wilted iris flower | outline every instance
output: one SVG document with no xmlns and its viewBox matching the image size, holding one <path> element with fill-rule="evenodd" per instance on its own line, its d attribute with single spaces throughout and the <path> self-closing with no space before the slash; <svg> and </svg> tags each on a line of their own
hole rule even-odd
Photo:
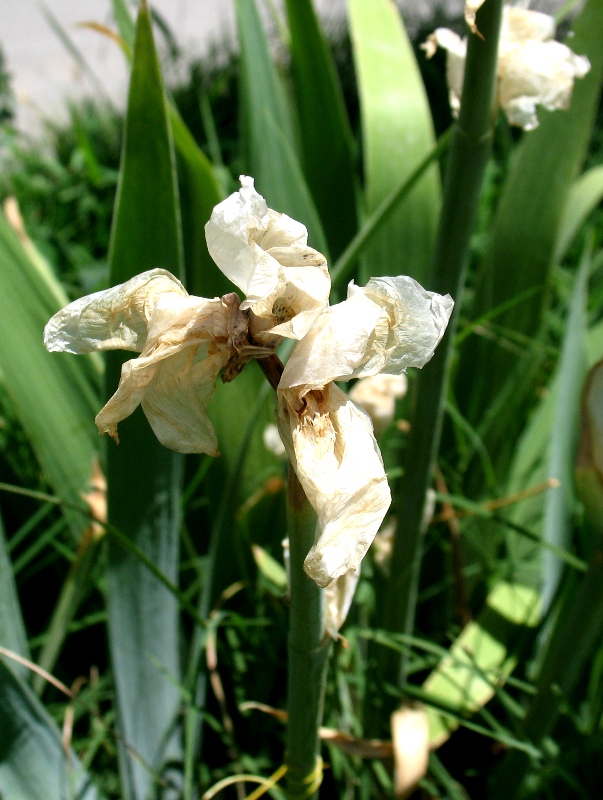
<svg viewBox="0 0 603 800">
<path fill-rule="evenodd" d="M 498 53 L 496 104 L 504 109 L 510 124 L 518 126 L 527 131 L 536 128 L 539 124 L 535 107 L 539 105 L 549 110 L 567 109 L 570 104 L 574 80 L 585 76 L 590 68 L 590 61 L 584 56 L 577 55 L 565 45 L 554 40 L 555 22 L 549 15 L 516 7 L 504 6 Z M 430 58 L 439 46 L 447 50 L 447 80 L 452 111 L 456 116 L 459 111 L 463 84 L 467 42 L 451 30 L 439 28 L 428 38 L 423 47 Z"/>
<path fill-rule="evenodd" d="M 333 381 L 384 373 L 399 375 L 409 366 L 423 366 L 431 357 L 446 328 L 453 304 L 450 298 L 427 292 L 409 277 L 374 278 L 363 288 L 350 284 L 346 301 L 329 307 L 330 278 L 324 256 L 308 246 L 305 226 L 268 208 L 263 198 L 255 191 L 252 178 L 241 177 L 242 188 L 216 206 L 205 229 L 210 253 L 222 271 L 246 294 L 242 303 L 235 293 L 212 299 L 190 297 L 179 281 L 163 269 L 153 269 L 117 287 L 75 301 L 52 318 L 45 329 L 47 349 L 77 353 L 116 348 L 137 351 L 140 356 L 125 363 L 118 390 L 95 419 L 100 430 L 117 438 L 117 424 L 140 404 L 161 443 L 178 451 L 217 454 L 217 441 L 206 412 L 219 372 L 225 381 L 233 379 L 249 359 L 269 357 L 283 337 L 297 340 L 277 387 L 279 432 L 298 478 L 318 517 L 317 539 L 305 562 L 306 571 L 321 587 L 358 568 L 391 503 L 390 491 L 370 418 Z"/>
</svg>

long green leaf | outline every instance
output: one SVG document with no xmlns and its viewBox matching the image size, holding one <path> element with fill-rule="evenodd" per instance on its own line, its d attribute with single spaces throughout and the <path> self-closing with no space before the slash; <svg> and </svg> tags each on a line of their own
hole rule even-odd
<svg viewBox="0 0 603 800">
<path fill-rule="evenodd" d="M 563 258 L 567 249 L 590 213 L 597 207 L 603 197 L 603 165 L 592 168 L 578 178 L 572 185 L 568 194 L 566 204 L 559 227 L 554 257 L 554 262 L 559 263 Z"/>
<path fill-rule="evenodd" d="M 366 185 L 366 205 L 369 213 L 375 210 L 393 188 L 413 171 L 435 146 L 435 137 L 427 98 L 411 44 L 407 36 L 398 11 L 392 0 L 348 0 L 349 17 L 361 106 L 364 166 Z M 433 251 L 441 197 L 438 167 L 435 163 L 427 172 L 379 235 L 376 242 L 369 250 L 364 265 L 363 284 L 369 276 L 405 273 L 424 283 Z"/>
<path fill-rule="evenodd" d="M 70 503 L 81 504 L 80 493 L 85 489 L 91 473 L 94 453 L 98 438 L 94 430 L 93 419 L 98 407 L 95 387 L 89 377 L 97 370 L 86 355 L 79 360 L 64 354 L 48 354 L 43 345 L 43 329 L 51 314 L 56 312 L 59 306 L 47 283 L 29 257 L 17 235 L 0 212 L 0 335 L 2 342 L 0 349 L 0 368 L 5 386 L 42 469 L 43 476 L 60 498 Z M 80 516 L 66 512 L 74 534 L 79 534 L 83 524 Z"/>
<path fill-rule="evenodd" d="M 544 541 L 557 547 L 571 549 L 571 522 L 575 505 L 574 466 L 579 435 L 580 394 L 587 370 L 586 338 L 587 318 L 587 293 L 590 258 L 585 253 L 576 281 L 570 304 L 565 333 L 558 368 L 557 394 L 550 438 L 547 477 L 557 479 L 560 485 L 558 490 L 552 489 L 547 490 L 544 507 L 543 534 Z M 559 585 L 563 564 L 551 551 L 545 551 L 543 555 L 541 595 L 544 614 L 549 609 Z"/>
<path fill-rule="evenodd" d="M 304 223 L 308 229 L 310 244 L 328 256 L 327 244 L 322 227 L 294 149 L 293 126 L 282 83 L 270 56 L 267 40 L 256 5 L 255 0 L 235 0 L 237 23 L 241 53 L 241 98 L 247 150 L 247 165 L 249 173 L 255 178 L 258 191 L 265 197 L 269 206 Z"/>
<path fill-rule="evenodd" d="M 337 258 L 356 232 L 356 206 L 352 136 L 341 89 L 331 54 L 318 22 L 311 0 L 287 0 L 286 4 L 289 23 L 293 79 L 301 137 L 303 170 L 325 230 L 332 258 Z"/>
<path fill-rule="evenodd" d="M 528 337 L 534 337 L 540 329 L 560 227 L 570 187 L 580 168 L 588 145 L 598 102 L 603 66 L 603 50 L 600 45 L 603 34 L 603 4 L 598 0 L 589 0 L 575 24 L 570 46 L 576 53 L 588 55 L 592 71 L 583 79 L 575 83 L 570 110 L 540 113 L 541 124 L 536 130 L 526 134 L 513 161 L 495 219 L 491 240 L 482 267 L 482 277 L 476 298 L 474 316 L 478 317 L 525 292 L 523 302 L 514 305 L 497 318 L 498 325 Z M 458 376 L 458 394 L 462 411 L 472 424 L 487 420 L 481 426 L 481 434 L 490 450 L 497 453 L 501 470 L 510 459 L 510 445 L 522 420 L 520 410 L 529 390 L 529 370 L 523 361 L 516 374 L 517 355 L 489 340 L 472 337 L 463 349 Z M 488 413 L 488 408 L 498 400 L 505 381 L 507 393 L 503 402 L 498 403 L 498 413 Z"/>
<path fill-rule="evenodd" d="M 0 659 L 0 795 L 6 800 L 97 800 L 99 794 L 73 753 L 65 754 L 60 732 L 30 689 L 13 674 L 4 661 Z"/>
<path fill-rule="evenodd" d="M 159 771 L 167 758 L 178 757 L 182 748 L 173 733 L 179 702 L 178 690 L 173 680 L 179 680 L 178 604 L 175 598 L 155 576 L 112 537 L 108 543 L 107 586 L 110 643 L 120 725 L 126 742 L 154 769 Z M 112 284 L 120 283 L 145 270 L 160 266 L 182 275 L 182 252 L 174 157 L 168 110 L 147 6 L 144 0 L 139 7 L 118 194 L 113 225 L 110 258 Z M 120 426 L 120 445 L 107 444 L 108 513 L 111 524 L 131 539 L 172 583 L 177 583 L 178 569 L 179 500 L 183 458 L 158 443 L 140 409 Z M 121 763 L 125 797 L 146 800 L 151 791 L 151 778 L 147 770 L 122 747 Z M 107 365 L 107 391 L 112 392 L 117 384 L 123 355 L 110 352 Z"/>
</svg>

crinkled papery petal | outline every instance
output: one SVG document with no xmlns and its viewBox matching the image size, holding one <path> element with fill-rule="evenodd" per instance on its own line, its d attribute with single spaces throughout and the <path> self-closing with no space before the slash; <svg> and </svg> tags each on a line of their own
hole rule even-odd
<svg viewBox="0 0 603 800">
<path fill-rule="evenodd" d="M 349 299 L 330 308 L 322 314 L 304 338 L 296 344 L 288 360 L 279 385 L 282 389 L 302 385 L 306 390 L 320 388 L 335 380 L 344 380 L 350 378 L 365 360 L 369 340 L 378 325 L 387 325 L 387 315 L 381 307 L 360 292 Z"/>
<path fill-rule="evenodd" d="M 527 41 L 516 46 L 501 46 L 499 61 L 498 101 L 505 111 L 511 124 L 517 125 L 526 130 L 531 130 L 539 125 L 535 107 L 540 104 L 549 110 L 569 108 L 575 78 L 584 76 L 590 70 L 590 63 L 586 57 L 576 55 L 565 45 L 555 41 Z"/>
<path fill-rule="evenodd" d="M 149 330 L 149 336 L 141 356 L 123 364 L 119 388 L 96 417 L 96 423 L 100 433 L 108 433 L 117 440 L 117 424 L 132 413 L 140 403 L 159 441 L 167 447 L 183 452 L 217 454 L 217 443 L 213 428 L 205 412 L 212 396 L 217 375 L 234 353 L 228 338 L 228 321 L 232 314 L 230 307 L 218 298 L 211 300 L 194 297 L 176 297 L 169 295 L 162 297 L 157 305 Z"/>
<path fill-rule="evenodd" d="M 305 572 L 320 586 L 325 587 L 338 577 L 358 567 L 379 528 L 391 501 L 391 496 L 380 453 L 367 415 L 352 403 L 336 385 L 328 384 L 323 391 L 310 392 L 301 400 L 299 391 L 292 389 L 278 390 L 278 419 L 280 433 L 299 480 L 318 517 L 317 539 L 305 560 Z"/>
<path fill-rule="evenodd" d="M 330 279 L 324 255 L 307 246 L 307 230 L 302 224 L 285 215 L 269 209 L 264 200 L 255 190 L 252 178 L 241 176 L 242 188 L 215 207 L 205 229 L 209 252 L 223 273 L 245 293 L 246 298 L 241 307 L 252 311 L 261 320 L 254 333 L 260 341 L 268 335 L 286 336 L 298 339 L 303 337 L 327 305 L 330 288 Z"/>
<path fill-rule="evenodd" d="M 326 588 L 326 603 L 325 626 L 326 631 L 334 640 L 339 638 L 339 631 L 346 619 L 357 587 L 361 572 L 360 567 L 340 576 Z"/>
<path fill-rule="evenodd" d="M 450 296 L 427 291 L 416 281 L 408 276 L 372 278 L 364 289 L 350 285 L 347 297 L 353 297 L 355 293 L 360 292 L 387 311 L 388 325 L 377 327 L 371 340 L 363 365 L 354 373 L 354 377 L 362 377 L 380 372 L 398 374 L 410 367 L 421 368 L 430 360 L 447 327 L 455 303 Z"/>
<path fill-rule="evenodd" d="M 432 356 L 445 331 L 454 304 L 449 295 L 444 296 L 424 290 L 415 280 L 407 276 L 372 278 L 364 289 L 350 284 L 346 301 L 331 307 L 317 321 L 310 331 L 293 349 L 282 376 L 279 388 L 305 387 L 304 391 L 323 387 L 331 381 L 374 375 L 380 372 L 399 374 L 409 367 L 422 367 Z"/>
<path fill-rule="evenodd" d="M 178 279 L 166 270 L 154 269 L 143 273 L 120 285 L 84 297 L 71 303 L 52 317 L 45 327 L 44 342 L 49 352 L 64 351 L 78 354 L 98 350 L 123 349 L 140 352 L 144 347 L 148 331 L 148 325 L 159 299 L 167 294 L 188 298 L 188 294 Z"/>
<path fill-rule="evenodd" d="M 511 6 L 505 6 L 503 12 L 500 37 L 502 41 L 524 42 L 530 40 L 544 42 L 554 38 L 556 27 L 555 20 L 552 16 L 539 12 Z"/>
</svg>

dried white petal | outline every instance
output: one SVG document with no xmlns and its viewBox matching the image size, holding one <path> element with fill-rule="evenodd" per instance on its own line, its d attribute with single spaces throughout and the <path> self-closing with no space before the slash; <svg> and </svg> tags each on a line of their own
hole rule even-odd
<svg viewBox="0 0 603 800">
<path fill-rule="evenodd" d="M 332 307 L 320 317 L 307 335 L 294 347 L 281 379 L 280 388 L 299 386 L 307 389 L 321 388 L 331 381 L 373 375 L 379 372 L 399 374 L 408 367 L 422 367 L 432 356 L 446 328 L 453 306 L 453 301 L 449 295 L 443 296 L 425 290 L 409 276 L 372 278 L 364 289 L 350 283 L 347 300 Z"/>
<path fill-rule="evenodd" d="M 538 126 L 536 108 L 539 104 L 549 110 L 567 109 L 570 103 L 574 80 L 587 74 L 591 65 L 586 57 L 574 54 L 566 45 L 552 40 L 555 32 L 555 21 L 550 15 L 505 5 L 503 15 L 499 45 L 497 72 L 497 104 L 504 109 L 510 123 L 529 131 Z M 447 77 L 452 112 L 456 115 L 460 107 L 466 50 L 466 40 L 462 40 L 454 33 L 446 29 L 437 29 L 423 46 L 429 58 L 439 46 L 447 50 Z"/>
<path fill-rule="evenodd" d="M 246 333 L 246 321 L 239 312 L 239 302 L 235 295 L 212 299 L 191 297 L 176 278 L 164 270 L 153 270 L 142 274 L 117 287 L 85 297 L 69 305 L 51 319 L 46 328 L 45 341 L 49 350 L 66 350 L 74 353 L 117 348 L 140 351 L 140 356 L 123 364 L 118 389 L 95 418 L 100 433 L 108 433 L 118 441 L 117 424 L 141 405 L 159 441 L 167 447 L 182 452 L 218 455 L 215 433 L 206 413 L 218 374 L 239 351 L 239 343 Z"/>
<path fill-rule="evenodd" d="M 328 384 L 323 391 L 312 391 L 302 397 L 296 389 L 278 390 L 278 419 L 281 436 L 299 480 L 318 517 L 317 539 L 305 560 L 305 571 L 318 585 L 324 587 L 343 574 L 357 568 L 371 543 L 391 502 L 391 496 L 380 453 L 367 415 L 350 401 L 336 385 Z"/>
<path fill-rule="evenodd" d="M 532 40 L 543 42 L 552 40 L 555 34 L 556 26 L 554 18 L 547 14 L 507 5 L 504 9 L 501 25 L 501 41 L 509 42 L 514 41 L 519 42 Z"/>
<path fill-rule="evenodd" d="M 149 325 L 149 335 L 141 356 L 123 364 L 119 388 L 97 416 L 96 423 L 101 433 L 108 433 L 117 440 L 117 423 L 130 415 L 140 403 L 159 441 L 171 449 L 189 453 L 202 452 L 218 456 L 216 437 L 206 411 L 214 389 L 217 375 L 234 353 L 228 338 L 228 322 L 232 310 L 220 299 L 207 300 L 195 297 L 178 297 L 173 295 L 163 295 L 157 304 Z"/>
<path fill-rule="evenodd" d="M 251 330 L 260 342 L 270 342 L 270 336 L 284 336 L 300 340 L 327 306 L 330 289 L 330 279 L 324 255 L 307 246 L 307 230 L 301 223 L 268 208 L 263 197 L 256 192 L 252 178 L 241 176 L 241 189 L 215 207 L 205 229 L 208 248 L 213 259 L 226 276 L 245 293 L 246 298 L 241 307 L 252 311 L 259 320 Z"/>
<path fill-rule="evenodd" d="M 565 45 L 555 41 L 542 42 L 536 41 L 527 41 L 517 46 L 501 46 L 499 57 L 498 101 L 507 114 L 510 123 L 521 127 L 525 130 L 531 130 L 539 125 L 535 106 L 540 105 L 549 110 L 569 108 L 575 78 L 584 76 L 591 67 L 587 58 L 576 55 Z"/>
<path fill-rule="evenodd" d="M 322 387 L 334 380 L 343 380 L 352 377 L 365 358 L 369 340 L 379 322 L 386 325 L 386 315 L 381 307 L 360 292 L 353 297 L 328 309 L 317 321 L 304 338 L 295 345 L 286 364 L 280 384 L 281 389 L 296 386 L 303 386 L 308 390 Z"/>
<path fill-rule="evenodd" d="M 373 424 L 375 435 L 379 436 L 392 422 L 395 414 L 395 400 L 405 396 L 407 389 L 407 379 L 405 374 L 396 375 L 386 374 L 379 374 L 360 379 L 352 388 L 349 393 L 349 398 L 364 409 L 369 415 Z"/>
<path fill-rule="evenodd" d="M 339 637 L 339 632 L 347 617 L 359 580 L 361 571 L 359 566 L 358 568 L 342 575 L 330 584 L 326 589 L 326 602 L 325 629 L 328 635 L 336 641 Z"/>
<path fill-rule="evenodd" d="M 418 282 L 407 276 L 371 278 L 364 290 L 350 285 L 348 296 L 355 292 L 363 292 L 369 298 L 386 310 L 388 318 L 387 333 L 377 328 L 370 343 L 366 361 L 361 369 L 356 371 L 356 378 L 381 372 L 399 374 L 408 367 L 422 368 L 431 358 L 446 329 L 454 304 L 449 294 L 444 296 L 424 290 Z"/>
<path fill-rule="evenodd" d="M 149 321 L 153 314 L 158 299 L 166 294 L 188 297 L 188 294 L 178 279 L 166 270 L 154 269 L 143 273 L 120 285 L 84 297 L 71 303 L 52 317 L 45 327 L 44 340 L 47 349 L 52 352 L 64 351 L 78 354 L 97 350 L 124 349 L 139 352 L 143 349 L 147 336 Z"/>
</svg>

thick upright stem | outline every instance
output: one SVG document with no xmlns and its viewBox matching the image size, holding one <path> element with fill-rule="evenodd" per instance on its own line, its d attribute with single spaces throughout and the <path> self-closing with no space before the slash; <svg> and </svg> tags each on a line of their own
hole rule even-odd
<svg viewBox="0 0 603 800">
<path fill-rule="evenodd" d="M 413 627 L 422 548 L 422 521 L 427 490 L 430 484 L 441 431 L 446 384 L 459 307 L 464 283 L 470 238 L 474 227 L 480 190 L 485 169 L 491 150 L 497 52 L 501 16 L 502 0 L 487 0 L 478 13 L 477 24 L 483 39 L 474 34 L 469 37 L 461 111 L 450 146 L 442 210 L 431 275 L 428 288 L 441 293 L 449 293 L 455 298 L 456 306 L 446 334 L 431 361 L 421 372 L 418 381 L 415 411 L 408 445 L 400 506 L 402 514 L 396 536 L 385 611 L 385 624 L 389 630 L 411 632 Z M 392 659 L 386 668 L 390 678 L 405 683 L 405 664 Z"/>
<path fill-rule="evenodd" d="M 292 468 L 290 466 L 288 492 L 288 517 L 290 564 L 290 622 L 288 642 L 288 724 L 287 739 L 288 793 L 291 798 L 303 797 L 307 800 L 317 797 L 322 773 L 319 758 L 320 745 L 318 732 L 322 719 L 330 639 L 325 634 L 325 591 L 317 586 L 305 573 L 303 567 L 304 560 L 314 541 L 316 517 Z"/>
</svg>

